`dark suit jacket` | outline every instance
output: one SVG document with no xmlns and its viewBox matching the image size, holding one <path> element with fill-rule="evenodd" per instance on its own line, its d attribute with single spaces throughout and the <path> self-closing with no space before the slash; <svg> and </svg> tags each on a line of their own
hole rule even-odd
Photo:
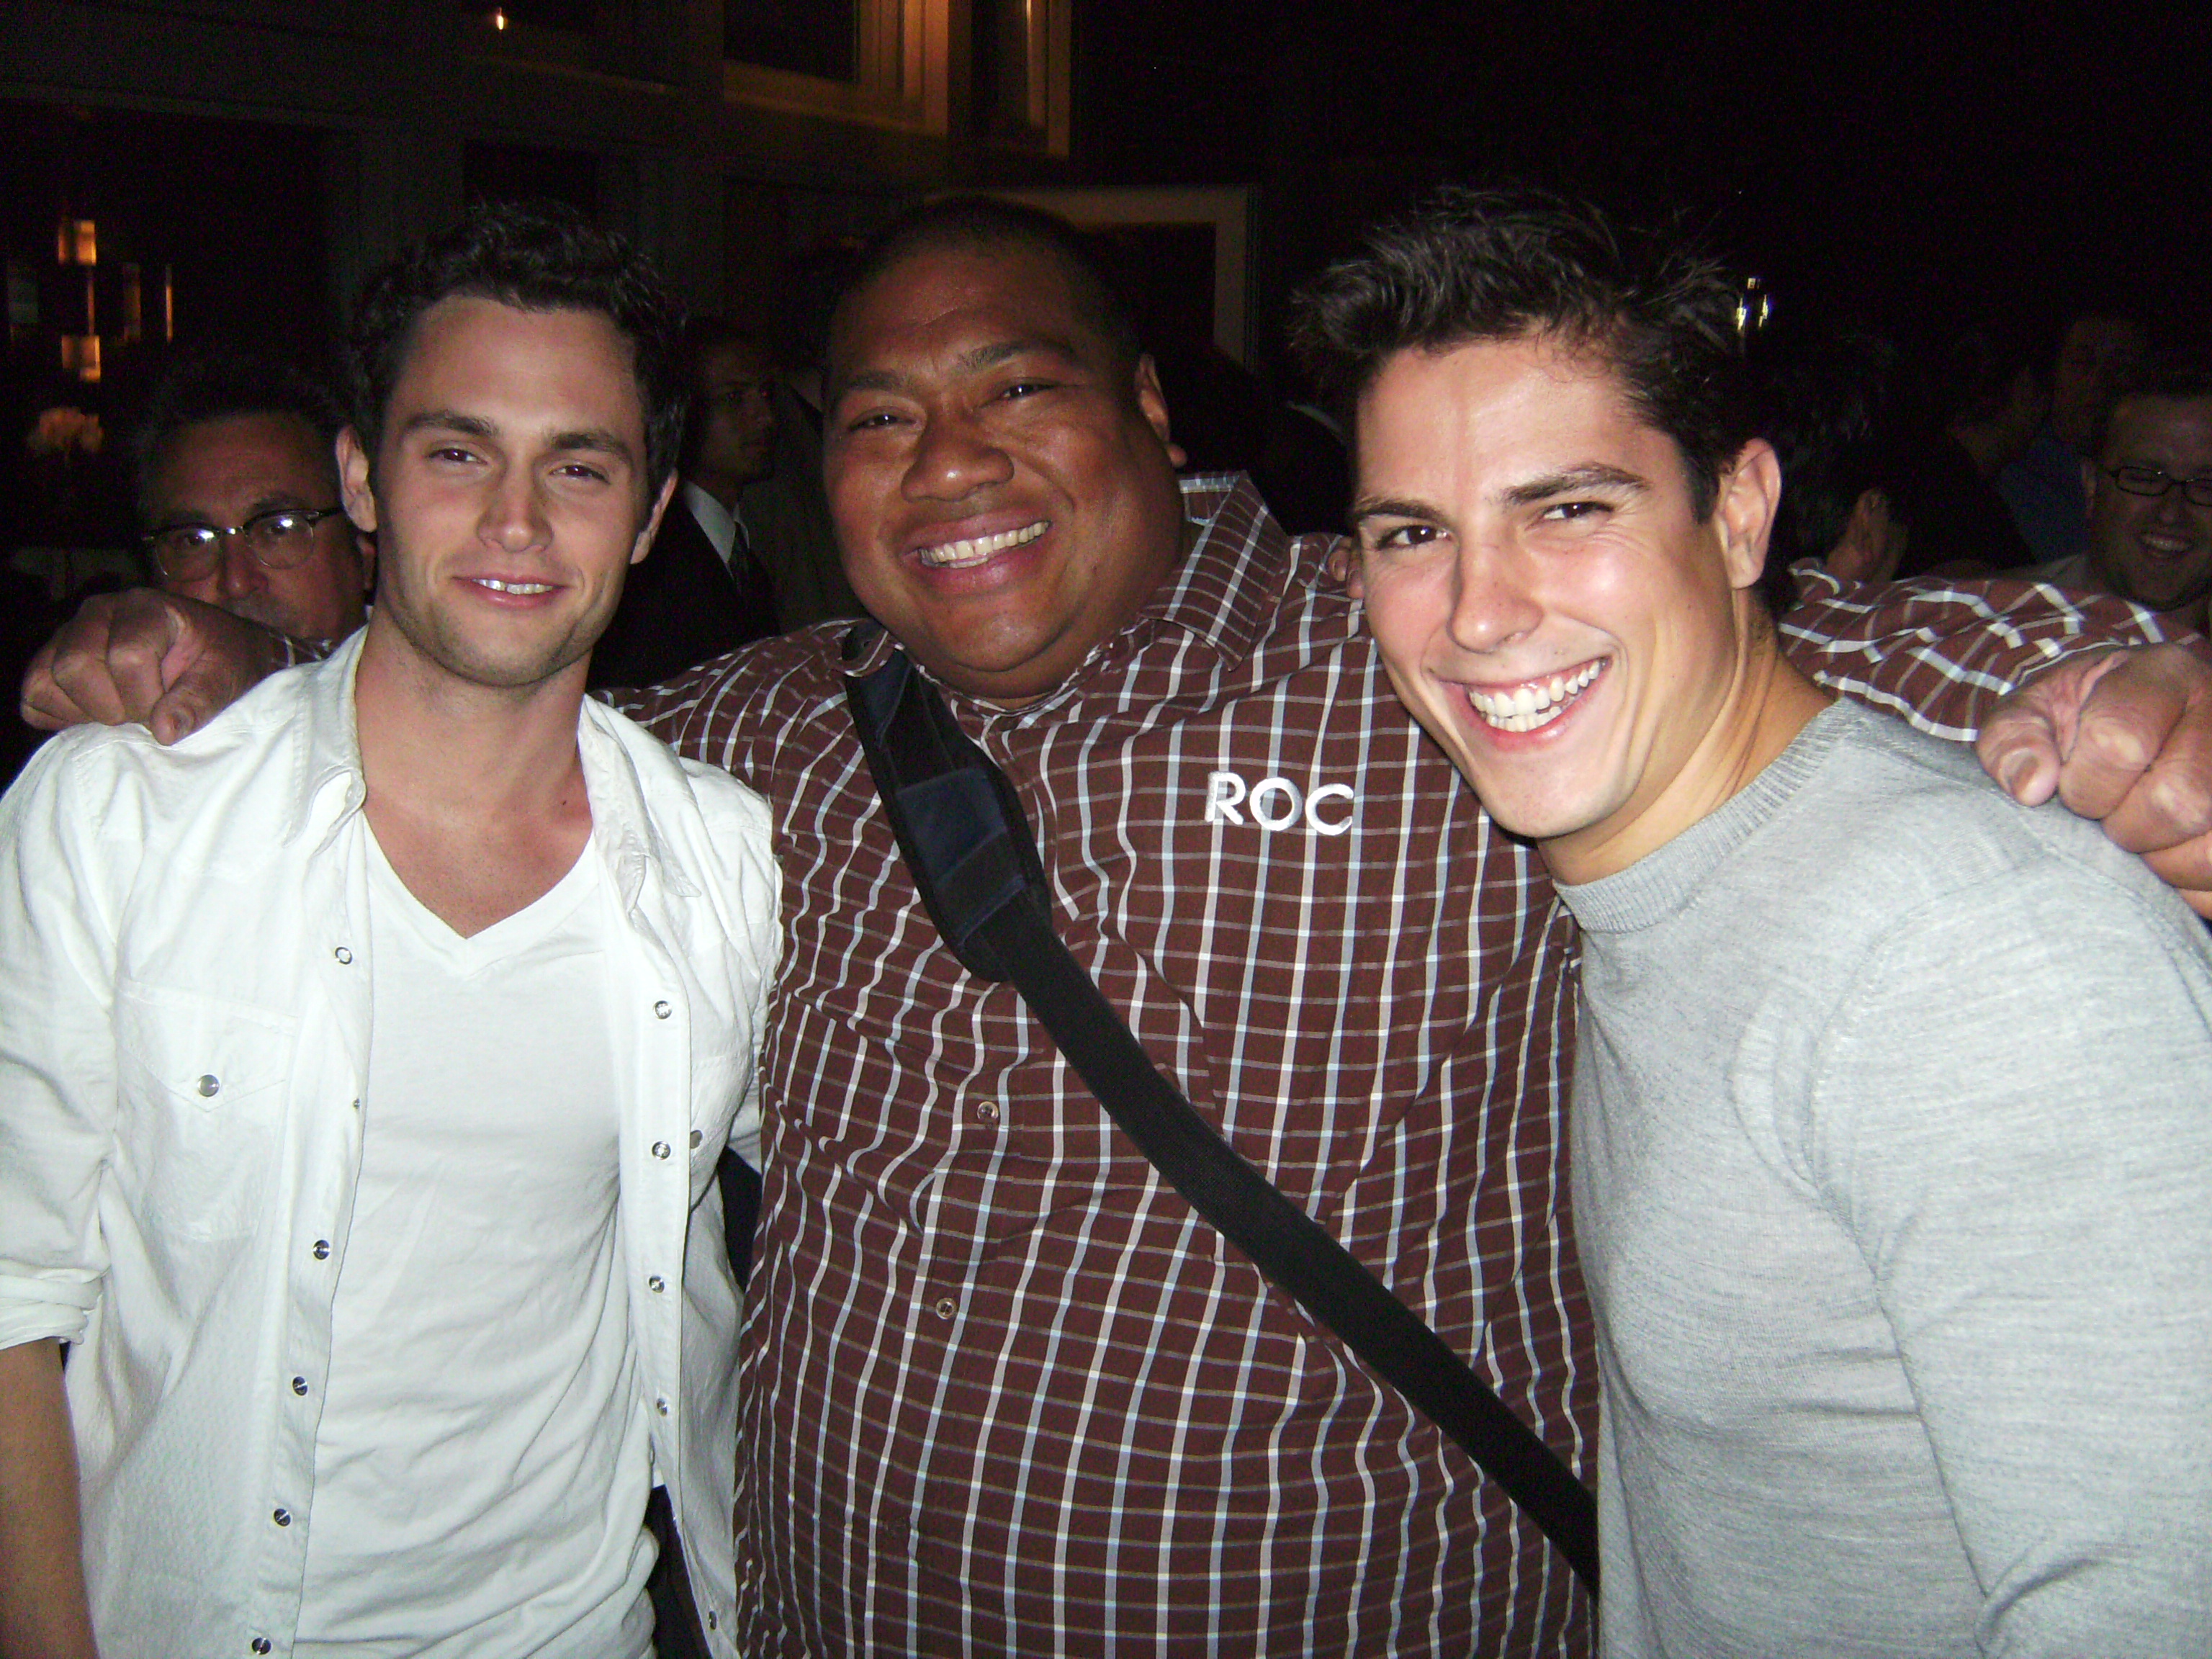
<svg viewBox="0 0 2212 1659">
<path fill-rule="evenodd" d="M 647 559 L 629 569 L 620 606 L 594 652 L 588 684 L 593 688 L 646 686 L 658 684 L 750 641 L 778 632 L 769 581 L 749 550 L 738 549 L 735 580 L 680 493 L 671 502 Z"/>
</svg>

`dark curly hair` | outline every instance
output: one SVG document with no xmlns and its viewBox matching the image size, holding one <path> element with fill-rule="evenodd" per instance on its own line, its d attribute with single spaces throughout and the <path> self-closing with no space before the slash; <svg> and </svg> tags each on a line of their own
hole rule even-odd
<svg viewBox="0 0 2212 1659">
<path fill-rule="evenodd" d="M 1680 232 L 1650 232 L 1619 225 L 1595 206 L 1544 191 L 1445 189 L 1371 233 L 1361 253 L 1331 266 L 1295 295 L 1292 345 L 1305 368 L 1347 410 L 1394 354 L 1410 349 L 1437 353 L 1473 343 L 1542 335 L 1606 362 L 1620 374 L 1633 409 L 1676 444 L 1688 471 L 1693 509 L 1702 520 L 1716 506 L 1720 477 L 1755 430 L 1738 309 L 1741 290 L 1720 264 Z"/>
<path fill-rule="evenodd" d="M 353 424 L 369 455 L 377 454 L 384 415 L 417 322 L 438 301 L 458 295 L 488 299 L 526 311 L 578 310 L 601 313 L 629 341 L 646 428 L 647 496 L 676 468 L 690 393 L 683 348 L 684 312 L 648 258 L 563 204 L 486 203 L 471 207 L 459 223 L 432 236 L 370 277 L 357 302 L 346 346 Z"/>
</svg>

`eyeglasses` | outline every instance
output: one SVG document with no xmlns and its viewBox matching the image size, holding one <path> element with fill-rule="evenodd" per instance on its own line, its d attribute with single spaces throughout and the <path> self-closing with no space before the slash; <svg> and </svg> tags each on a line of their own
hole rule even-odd
<svg viewBox="0 0 2212 1659">
<path fill-rule="evenodd" d="M 2136 465 L 2125 465 L 2103 470 L 2121 490 L 2136 495 L 2155 498 L 2166 495 L 2173 487 L 2180 487 L 2187 501 L 2193 506 L 2212 507 L 2212 476 L 2198 476 L 2185 479 L 2173 477 L 2160 469 Z"/>
<path fill-rule="evenodd" d="M 313 552 L 315 530 L 325 520 L 341 514 L 341 507 L 321 509 L 274 508 L 252 515 L 236 526 L 222 528 L 202 524 L 177 525 L 144 536 L 143 544 L 161 575 L 173 581 L 197 580 L 210 574 L 219 565 L 228 538 L 240 537 L 250 556 L 264 568 L 280 570 L 297 567 Z"/>
</svg>

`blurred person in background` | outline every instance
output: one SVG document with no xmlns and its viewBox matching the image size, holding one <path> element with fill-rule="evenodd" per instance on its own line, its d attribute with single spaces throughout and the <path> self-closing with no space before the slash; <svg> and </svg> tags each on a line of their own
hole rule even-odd
<svg viewBox="0 0 2212 1659">
<path fill-rule="evenodd" d="M 595 687 L 649 684 L 779 630 L 772 584 L 754 551 L 738 503 L 744 488 L 774 471 L 775 425 L 770 398 L 773 377 L 768 352 L 755 338 L 726 323 L 702 319 L 690 325 L 686 337 L 692 401 L 686 425 L 681 483 L 659 531 L 653 556 L 631 574 L 618 610 L 594 654 L 591 684 Z"/>
<path fill-rule="evenodd" d="M 343 420 L 331 393 L 289 364 L 242 352 L 217 350 L 184 359 L 159 381 L 137 431 L 134 458 L 144 546 L 160 586 L 302 640 L 331 641 L 350 635 L 362 622 L 375 560 L 373 541 L 349 521 L 340 503 L 334 444 Z"/>
<path fill-rule="evenodd" d="M 2083 310 L 2070 317 L 2060 336 L 2051 368 L 2051 402 L 2047 422 L 2024 452 L 2001 471 L 1996 483 L 2035 559 L 2048 562 L 2079 553 L 2087 539 L 2088 504 L 2080 465 L 2091 453 L 2098 415 L 2136 378 L 2149 345 L 2142 325 L 2129 316 L 2108 310 Z"/>
<path fill-rule="evenodd" d="M 2208 595 L 2212 595 L 2212 370 L 2201 362 L 2177 361 L 2157 367 L 2136 389 L 2118 396 L 2096 427 L 2090 455 L 2079 468 L 2088 503 L 2088 544 L 2079 555 L 2035 568 L 2031 574 L 2063 586 L 2109 592 L 2158 612 L 2171 626 L 2206 633 Z"/>
</svg>

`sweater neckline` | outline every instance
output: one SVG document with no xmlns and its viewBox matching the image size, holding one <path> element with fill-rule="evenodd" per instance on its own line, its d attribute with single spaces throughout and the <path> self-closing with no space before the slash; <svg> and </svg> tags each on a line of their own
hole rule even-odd
<svg viewBox="0 0 2212 1659">
<path fill-rule="evenodd" d="M 1781 753 L 1725 804 L 1664 845 L 1622 871 L 1583 884 L 1555 884 L 1559 894 L 1584 930 L 1601 933 L 1628 933 L 1652 926 L 1676 914 L 1691 902 L 1717 866 L 1782 810 L 1825 762 L 1852 725 L 1870 716 L 1841 698 L 1811 719 Z"/>
</svg>

